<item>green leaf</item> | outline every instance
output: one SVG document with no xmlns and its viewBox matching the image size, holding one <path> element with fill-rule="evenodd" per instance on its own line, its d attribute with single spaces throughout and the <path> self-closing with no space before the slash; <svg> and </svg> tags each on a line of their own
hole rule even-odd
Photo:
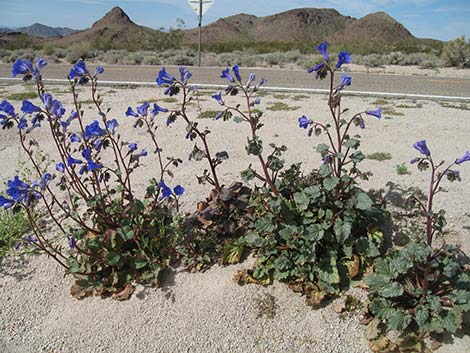
<svg viewBox="0 0 470 353">
<path fill-rule="evenodd" d="M 415 320 L 417 324 L 420 328 L 423 328 L 427 323 L 429 319 L 429 313 L 427 309 L 423 307 L 421 307 L 417 309 L 415 313 Z"/>
<path fill-rule="evenodd" d="M 448 311 L 443 314 L 439 316 L 439 320 L 443 328 L 447 331 L 452 332 L 450 333 L 455 333 L 461 324 L 461 316 L 456 314 L 454 311 Z"/>
<path fill-rule="evenodd" d="M 386 298 L 388 298 L 397 297 L 402 295 L 404 290 L 402 284 L 401 286 L 398 282 L 394 282 L 385 287 L 380 291 L 380 295 L 381 295 Z"/>
<path fill-rule="evenodd" d="M 344 142 L 344 146 L 347 148 L 351 148 L 356 149 L 359 147 L 360 143 L 361 142 L 357 139 L 351 138 L 349 139 L 348 139 Z"/>
<path fill-rule="evenodd" d="M 245 120 L 240 116 L 235 116 L 233 119 L 234 122 L 238 124 L 239 123 L 243 122 Z"/>
<path fill-rule="evenodd" d="M 121 260 L 121 255 L 115 252 L 109 252 L 106 257 L 108 261 L 108 263 L 112 266 L 114 266 L 118 264 Z"/>
<path fill-rule="evenodd" d="M 148 263 L 147 259 L 136 259 L 134 262 L 135 268 L 138 269 L 144 268 L 144 267 L 148 265 Z"/>
<path fill-rule="evenodd" d="M 326 190 L 328 191 L 332 191 L 338 185 L 339 179 L 335 176 L 332 176 L 328 177 L 323 180 L 323 184 Z"/>
<path fill-rule="evenodd" d="M 308 209 L 310 201 L 309 199 L 304 192 L 298 192 L 294 194 L 294 200 L 298 209 L 303 210 L 301 211 Z"/>
<path fill-rule="evenodd" d="M 388 324 L 389 328 L 393 330 L 404 331 L 408 326 L 411 322 L 412 318 L 410 314 L 403 312 L 405 311 L 395 309 L 393 313 L 389 316 L 388 320 Z"/>
<path fill-rule="evenodd" d="M 351 233 L 351 230 L 352 226 L 350 222 L 341 220 L 342 219 L 337 219 L 334 225 L 334 230 L 338 243 L 342 244 L 343 243 L 348 239 Z"/>
<path fill-rule="evenodd" d="M 216 159 L 222 161 L 229 159 L 229 156 L 227 152 L 225 151 L 220 152 L 216 153 Z"/>
<path fill-rule="evenodd" d="M 366 193 L 362 192 L 358 192 L 353 196 L 352 201 L 355 207 L 356 208 L 360 210 L 368 210 L 372 207 L 373 203 L 371 199 Z"/>
<path fill-rule="evenodd" d="M 328 151 L 329 150 L 329 146 L 325 144 L 319 144 L 318 146 L 317 144 L 316 151 L 319 153 L 323 153 Z"/>
<path fill-rule="evenodd" d="M 276 225 L 271 218 L 267 217 L 260 219 L 255 222 L 255 229 L 261 233 L 271 233 L 276 229 Z"/>
</svg>

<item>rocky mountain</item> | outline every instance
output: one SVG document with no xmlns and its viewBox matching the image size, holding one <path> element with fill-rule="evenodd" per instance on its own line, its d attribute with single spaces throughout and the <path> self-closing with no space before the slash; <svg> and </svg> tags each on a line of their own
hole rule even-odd
<svg viewBox="0 0 470 353">
<path fill-rule="evenodd" d="M 317 41 L 321 39 L 327 38 L 330 33 L 334 33 L 343 29 L 355 21 L 352 17 L 341 15 L 336 9 L 295 9 L 270 16 L 260 17 L 251 15 L 241 14 L 220 19 L 215 22 L 203 27 L 203 35 L 206 42 L 213 43 L 220 43 L 229 40 L 235 41 L 264 42 L 285 42 L 310 41 Z M 185 36 L 186 40 L 191 43 L 197 41 L 197 29 L 187 30 Z"/>
<path fill-rule="evenodd" d="M 119 7 L 115 7 L 102 18 L 94 23 L 91 28 L 70 35 L 59 39 L 51 40 L 49 43 L 53 45 L 66 46 L 78 43 L 84 43 L 96 48 L 105 49 L 126 49 L 131 50 L 146 49 L 150 49 L 158 47 L 160 42 L 165 39 L 165 34 L 157 30 L 138 25 L 132 21 L 124 11 Z"/>
<path fill-rule="evenodd" d="M 334 9 L 301 8 L 287 11 L 269 16 L 259 17 L 247 14 L 240 14 L 220 19 L 203 27 L 204 44 L 212 44 L 232 42 L 245 43 L 316 43 L 326 40 L 333 44 L 342 44 L 351 43 L 370 48 L 377 43 L 385 43 L 387 48 L 411 44 L 415 47 L 426 45 L 427 41 L 415 38 L 403 25 L 384 12 L 373 13 L 359 19 L 343 15 Z M 60 38 L 36 38 L 30 37 L 35 33 L 45 37 L 51 35 L 50 27 L 37 24 L 26 28 L 36 28 L 30 32 L 29 41 L 41 45 L 47 44 L 68 47 L 72 45 L 83 45 L 90 48 L 108 50 L 108 49 L 149 50 L 183 44 L 193 44 L 197 42 L 198 29 L 190 29 L 182 31 L 164 32 L 136 24 L 129 17 L 120 7 L 114 7 L 102 18 L 97 21 L 88 29 L 70 34 L 71 29 L 54 29 Z M 10 46 L 15 43 L 13 33 L 0 34 L 0 47 L 6 43 Z M 25 43 L 29 42 L 24 36 L 20 38 Z"/>
</svg>

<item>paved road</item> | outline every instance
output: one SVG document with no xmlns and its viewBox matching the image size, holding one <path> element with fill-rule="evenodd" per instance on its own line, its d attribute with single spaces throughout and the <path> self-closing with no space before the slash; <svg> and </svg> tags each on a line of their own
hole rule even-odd
<svg viewBox="0 0 470 353">
<path fill-rule="evenodd" d="M 379 92 L 456 97 L 470 97 L 470 79 L 444 78 L 417 76 L 387 75 L 379 74 L 353 73 L 353 87 L 348 90 L 366 92 Z M 267 78 L 269 87 L 324 89 L 328 88 L 328 81 L 315 80 L 313 74 L 308 74 L 304 71 L 294 71 L 270 69 L 252 69 L 258 78 Z M 161 66 L 141 66 L 107 65 L 101 79 L 108 81 L 144 82 L 153 83 Z M 193 74 L 192 82 L 204 84 L 226 84 L 220 77 L 221 68 L 205 68 L 191 67 L 190 70 Z M 64 79 L 69 71 L 72 65 L 56 64 L 50 64 L 44 70 L 44 77 L 51 79 Z M 6 78 L 11 77 L 11 65 L 0 64 L 0 78 Z M 177 67 L 168 66 L 167 71 L 177 74 Z M 248 71 L 242 69 L 242 74 L 248 77 Z"/>
</svg>

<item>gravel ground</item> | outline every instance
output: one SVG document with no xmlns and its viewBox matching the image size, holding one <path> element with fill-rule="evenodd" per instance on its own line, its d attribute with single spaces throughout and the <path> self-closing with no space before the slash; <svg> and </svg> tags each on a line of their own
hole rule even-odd
<svg viewBox="0 0 470 353">
<path fill-rule="evenodd" d="M 342 316 L 335 313 L 331 305 L 319 310 L 313 310 L 306 305 L 303 298 L 280 283 L 265 288 L 253 285 L 239 286 L 231 280 L 238 269 L 250 267 L 252 259 L 243 264 L 222 268 L 217 266 L 204 273 L 190 274 L 178 270 L 167 275 L 161 289 L 139 287 L 129 301 L 123 302 L 93 298 L 77 301 L 68 294 L 72 279 L 63 277 L 63 271 L 52 261 L 41 255 L 24 258 L 10 256 L 0 266 L 0 352 L 223 352 L 335 352 L 342 353 L 369 352 L 368 343 L 356 315 Z M 367 160 L 361 169 L 374 171 L 375 176 L 364 187 L 370 189 L 384 188 L 388 181 L 404 187 L 415 186 L 425 189 L 427 177 L 410 166 L 410 175 L 397 175 L 395 166 L 413 158 L 416 154 L 411 145 L 419 139 L 427 139 L 429 147 L 437 159 L 453 160 L 470 148 L 470 111 L 453 107 L 444 107 L 438 102 L 419 101 L 377 102 L 373 99 L 347 98 L 342 103 L 354 112 L 372 108 L 378 104 L 391 107 L 403 115 L 389 114 L 381 121 L 367 118 L 367 129 L 360 132 L 363 137 L 362 150 L 366 155 L 375 152 L 390 152 L 393 159 L 382 162 Z M 321 162 L 312 147 L 317 142 L 306 137 L 305 130 L 299 129 L 296 120 L 302 113 L 321 122 L 327 122 L 326 97 L 316 95 L 303 97 L 266 95 L 259 109 L 267 112 L 261 135 L 266 143 L 286 144 L 290 149 L 286 156 L 287 162 L 302 161 L 306 170 Z M 194 144 L 184 140 L 184 124 L 180 120 L 167 129 L 162 116 L 162 128 L 158 131 L 165 154 L 184 158 L 184 165 L 175 170 L 176 178 L 167 182 L 171 185 L 183 184 L 187 191 L 183 207 L 188 211 L 208 193 L 209 187 L 198 185 L 194 175 L 202 171 L 205 165 L 186 159 Z M 445 186 L 447 192 L 438 195 L 435 207 L 447 209 L 449 223 L 446 240 L 459 244 L 470 255 L 470 245 L 465 238 L 470 227 L 470 214 L 467 207 L 470 199 L 470 162 L 461 166 L 463 182 Z M 227 150 L 231 158 L 221 167 L 221 179 L 228 184 L 250 163 L 243 146 L 247 135 L 247 127 L 231 122 L 201 120 L 200 124 L 211 128 L 210 143 L 214 151 Z M 118 119 L 128 140 L 145 146 L 145 132 L 131 129 L 132 119 L 124 116 L 128 105 L 135 106 L 144 99 L 161 102 L 162 96 L 159 88 L 140 88 L 129 90 L 103 88 L 104 101 L 113 107 L 110 117 Z M 1 180 L 11 179 L 18 164 L 18 145 L 13 131 L 2 131 L 0 146 Z M 146 180 L 153 175 L 157 165 L 154 159 L 148 157 L 146 167 L 137 173 L 137 192 L 144 192 Z M 466 336 L 444 345 L 438 353 L 460 353 L 470 350 L 470 338 Z M 0 86 L 0 97 L 29 90 L 24 85 Z M 220 109 L 207 92 L 201 97 L 201 107 L 210 110 Z M 265 109 L 279 99 L 290 106 L 293 110 L 273 112 Z M 61 93 L 65 86 L 51 87 L 52 92 L 70 108 L 70 99 Z M 36 137 L 48 153 L 54 152 L 46 136 L 39 130 Z M 84 103 L 85 117 L 89 122 L 97 118 L 97 114 Z M 400 108 L 398 104 L 415 107 Z"/>
</svg>

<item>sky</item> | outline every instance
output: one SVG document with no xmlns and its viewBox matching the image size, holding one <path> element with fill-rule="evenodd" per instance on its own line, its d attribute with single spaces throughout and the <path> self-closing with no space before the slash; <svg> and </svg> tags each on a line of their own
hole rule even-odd
<svg viewBox="0 0 470 353">
<path fill-rule="evenodd" d="M 334 8 L 344 15 L 359 18 L 376 11 L 385 11 L 401 23 L 414 35 L 421 38 L 431 38 L 443 40 L 450 40 L 463 35 L 470 39 L 470 0 L 214 0 L 213 4 L 203 18 L 204 25 L 222 17 L 242 13 L 264 16 L 296 8 L 308 7 L 315 8 Z M 129 16 L 132 20 L 138 24 L 154 28 L 177 26 L 177 18 L 181 18 L 185 24 L 185 28 L 192 28 L 197 26 L 197 16 L 185 0 L 46 0 L 0 0 L 0 27 L 13 27 L 28 26 L 36 22 L 55 27 L 69 27 L 75 29 L 84 29 L 89 27 L 114 6 L 120 6 Z"/>
</svg>

